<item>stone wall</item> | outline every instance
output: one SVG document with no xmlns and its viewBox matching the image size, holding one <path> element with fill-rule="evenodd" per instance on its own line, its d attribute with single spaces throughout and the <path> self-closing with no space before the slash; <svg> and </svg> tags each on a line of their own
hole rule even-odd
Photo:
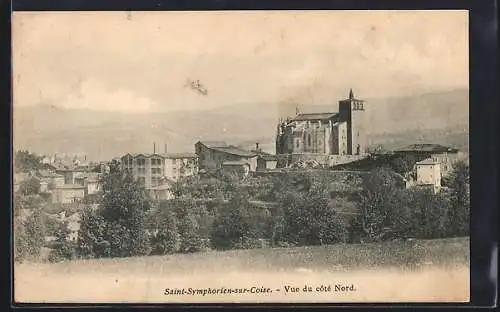
<svg viewBox="0 0 500 312">
<path fill-rule="evenodd" d="M 304 161 L 310 161 L 314 160 L 320 164 L 330 166 L 343 164 L 360 160 L 367 157 L 369 155 L 330 155 L 320 154 L 304 153 L 299 154 L 290 154 L 291 162 L 292 164 L 301 160 Z"/>
</svg>

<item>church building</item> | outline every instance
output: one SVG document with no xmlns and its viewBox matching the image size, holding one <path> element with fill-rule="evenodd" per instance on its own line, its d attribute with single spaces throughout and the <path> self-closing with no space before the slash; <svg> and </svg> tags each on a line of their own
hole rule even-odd
<svg viewBox="0 0 500 312">
<path fill-rule="evenodd" d="M 304 154 L 308 153 L 313 154 L 336 155 L 361 155 L 365 153 L 366 144 L 365 123 L 365 101 L 355 98 L 352 88 L 347 99 L 339 101 L 339 112 L 323 113 L 298 113 L 294 118 L 280 121 L 277 128 L 276 145 L 276 154 Z"/>
</svg>

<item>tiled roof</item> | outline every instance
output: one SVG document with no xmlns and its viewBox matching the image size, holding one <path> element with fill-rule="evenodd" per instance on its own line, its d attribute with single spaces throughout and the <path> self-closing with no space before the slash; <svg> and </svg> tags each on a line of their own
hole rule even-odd
<svg viewBox="0 0 500 312">
<path fill-rule="evenodd" d="M 418 165 L 431 165 L 438 164 L 440 163 L 429 158 L 428 158 L 426 159 L 425 159 L 416 163 Z"/>
<path fill-rule="evenodd" d="M 300 114 L 291 120 L 294 121 L 298 121 L 317 120 L 328 120 L 334 118 L 338 116 L 338 113 L 309 113 L 305 114 Z"/>
<path fill-rule="evenodd" d="M 65 184 L 63 185 L 55 186 L 56 189 L 84 189 L 85 187 L 81 185 L 75 184 Z"/>
<path fill-rule="evenodd" d="M 228 147 L 228 144 L 226 142 L 222 141 L 201 141 L 197 142 L 200 143 L 210 148 L 217 147 Z"/>
<path fill-rule="evenodd" d="M 195 154 L 193 153 L 165 153 L 167 154 L 162 154 L 160 155 L 166 158 L 172 159 L 187 158 L 195 158 L 199 157 Z"/>
<path fill-rule="evenodd" d="M 447 152 L 454 153 L 458 152 L 458 149 L 453 148 L 444 146 L 437 144 L 413 144 L 403 148 L 397 149 L 396 152 L 426 152 L 439 153 L 443 153 Z"/>
<path fill-rule="evenodd" d="M 260 158 L 266 161 L 274 161 L 278 160 L 278 157 L 275 155 L 260 155 Z"/>
<path fill-rule="evenodd" d="M 148 190 L 156 191 L 160 191 L 171 190 L 172 188 L 172 186 L 168 183 L 165 184 L 156 186 L 148 188 Z"/>
<path fill-rule="evenodd" d="M 225 161 L 224 163 L 223 161 L 223 166 L 226 165 L 230 165 L 228 166 L 235 165 L 240 165 L 238 166 L 245 165 L 250 165 L 247 162 L 243 161 Z"/>
<path fill-rule="evenodd" d="M 75 179 L 83 179 L 87 178 L 90 181 L 97 181 L 99 178 L 99 173 L 93 172 L 81 172 L 83 173 L 79 173 L 75 174 Z"/>
<path fill-rule="evenodd" d="M 43 170 L 43 169 L 38 171 L 38 176 L 43 177 L 64 177 L 61 175 L 52 173 L 47 170 Z"/>
<path fill-rule="evenodd" d="M 224 153 L 230 154 L 243 157 L 254 157 L 258 154 L 248 151 L 232 146 L 227 146 L 229 147 L 213 147 L 210 149 Z"/>
<path fill-rule="evenodd" d="M 174 158 L 194 158 L 198 157 L 196 154 L 192 153 L 130 153 L 123 156 L 121 157 L 123 158 L 129 156 L 133 158 L 139 157 L 140 156 L 146 158 L 156 157 L 173 159 Z"/>
</svg>

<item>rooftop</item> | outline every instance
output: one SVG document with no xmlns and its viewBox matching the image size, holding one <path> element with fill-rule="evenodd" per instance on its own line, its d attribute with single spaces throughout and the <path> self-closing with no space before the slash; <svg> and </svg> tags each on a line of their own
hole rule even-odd
<svg viewBox="0 0 500 312">
<path fill-rule="evenodd" d="M 85 186 L 80 185 L 76 184 L 65 184 L 63 185 L 55 186 L 55 189 L 85 189 Z"/>
<path fill-rule="evenodd" d="M 155 157 L 172 159 L 187 158 L 195 158 L 199 157 L 196 154 L 192 153 L 129 153 L 125 155 L 121 158 L 128 156 L 129 156 L 133 158 L 140 157 L 148 158 Z"/>
<path fill-rule="evenodd" d="M 227 165 L 228 166 L 235 166 L 250 165 L 246 162 L 244 161 L 225 161 L 224 163 L 223 161 L 223 166 Z"/>
<path fill-rule="evenodd" d="M 438 164 L 440 163 L 429 158 L 428 158 L 426 159 L 425 159 L 416 163 L 418 165 L 433 165 Z"/>
<path fill-rule="evenodd" d="M 414 144 L 395 150 L 397 152 L 423 152 L 442 153 L 457 153 L 458 149 L 453 148 L 444 146 L 437 144 Z"/>
<path fill-rule="evenodd" d="M 163 157 L 171 159 L 188 158 L 195 158 L 199 157 L 195 154 L 193 153 L 168 153 L 166 154 L 161 154 Z"/>
<path fill-rule="evenodd" d="M 229 146 L 225 147 L 212 147 L 211 149 L 224 153 L 230 154 L 243 157 L 253 157 L 257 156 L 257 154 L 249 151 L 238 148 L 234 146 Z"/>
<path fill-rule="evenodd" d="M 62 177 L 62 175 L 56 174 L 51 172 L 47 170 L 42 169 L 37 172 L 38 176 L 43 177 Z"/>
<path fill-rule="evenodd" d="M 200 143 L 210 148 L 217 147 L 228 147 L 228 144 L 226 142 L 222 141 L 201 141 L 197 142 Z"/>
<path fill-rule="evenodd" d="M 334 118 L 338 116 L 338 113 L 304 113 L 302 114 L 298 114 L 294 119 L 293 117 L 292 121 L 308 121 L 315 120 L 313 121 L 324 120 L 329 120 Z"/>
</svg>

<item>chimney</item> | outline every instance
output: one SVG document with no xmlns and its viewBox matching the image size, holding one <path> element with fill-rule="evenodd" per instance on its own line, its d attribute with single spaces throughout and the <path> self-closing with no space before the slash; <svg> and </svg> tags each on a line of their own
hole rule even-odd
<svg viewBox="0 0 500 312">
<path fill-rule="evenodd" d="M 164 149 L 164 153 L 167 153 L 167 145 L 165 142 Z"/>
<path fill-rule="evenodd" d="M 154 142 L 153 144 L 154 149 L 153 153 L 156 153 L 156 145 Z"/>
<path fill-rule="evenodd" d="M 259 142 L 256 142 L 256 151 L 260 151 L 259 146 Z"/>
</svg>

